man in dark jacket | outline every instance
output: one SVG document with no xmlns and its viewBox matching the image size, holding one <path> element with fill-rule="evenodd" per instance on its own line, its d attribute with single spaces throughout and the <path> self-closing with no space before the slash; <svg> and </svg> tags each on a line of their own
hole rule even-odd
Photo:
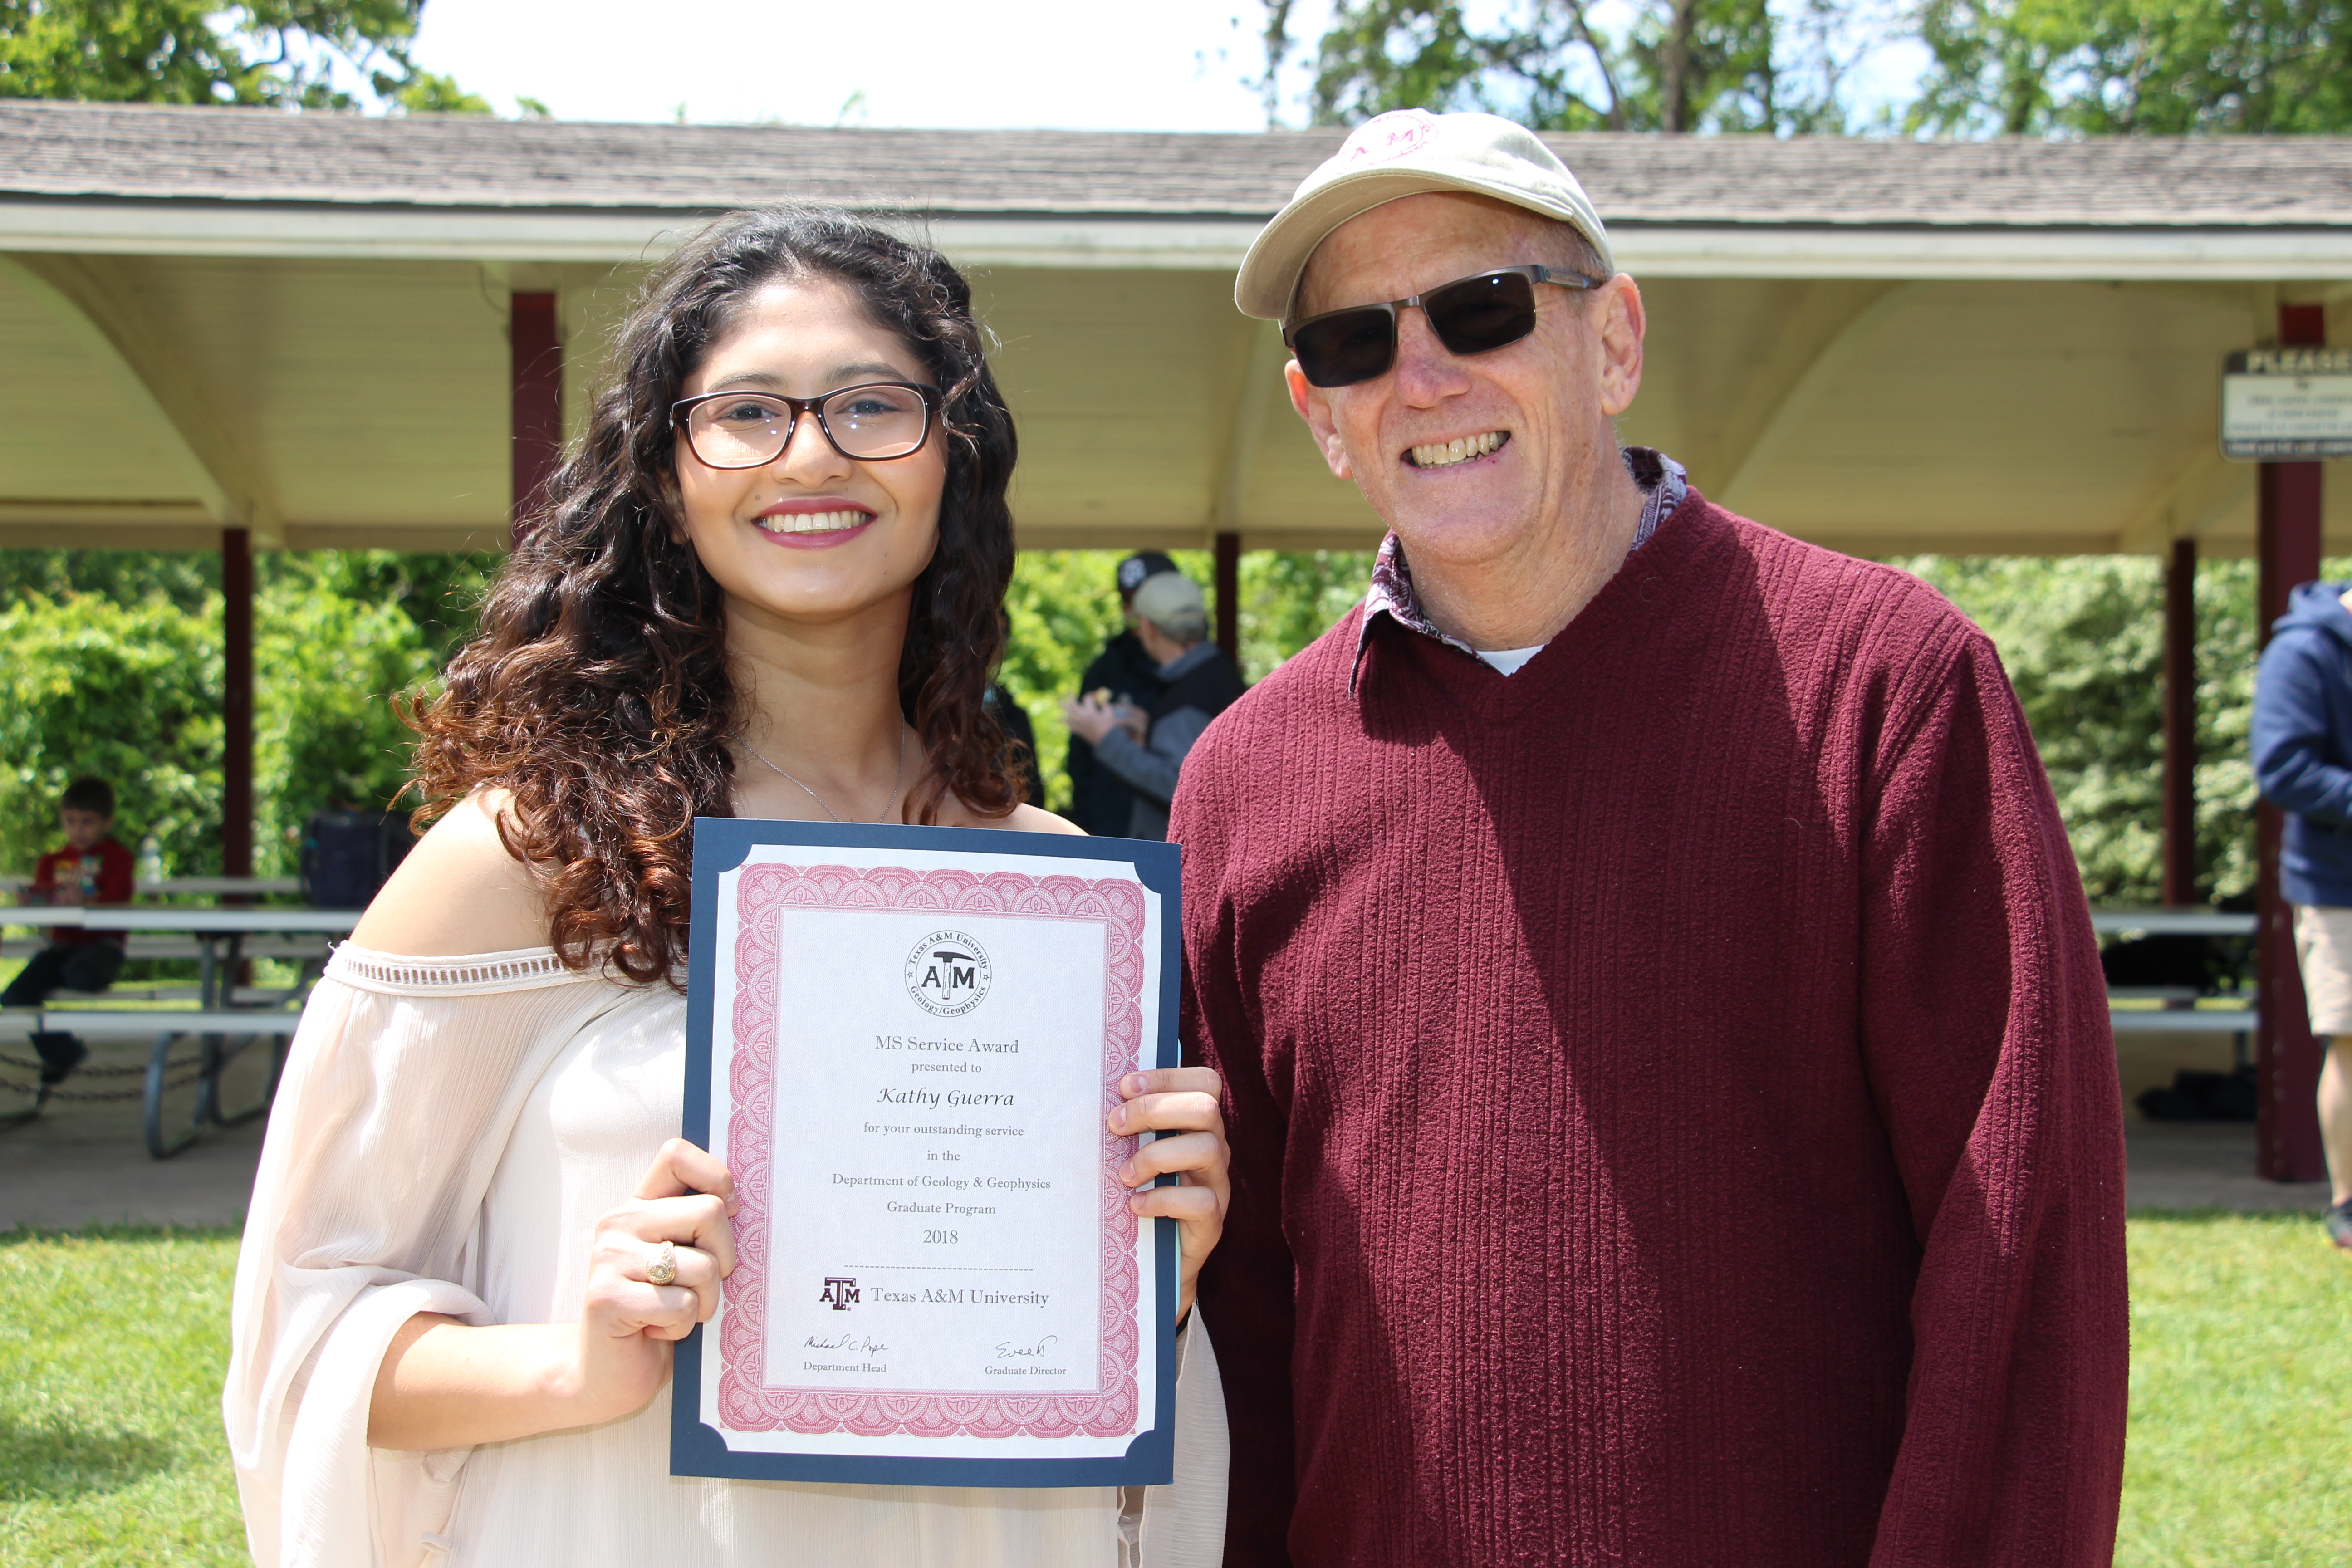
<svg viewBox="0 0 2352 1568">
<path fill-rule="evenodd" d="M 1074 738 L 1082 737 L 1095 747 L 1097 763 L 1119 776 L 1134 792 L 1130 818 L 1119 837 L 1162 839 L 1168 837 L 1169 812 L 1182 763 L 1209 724 L 1242 694 L 1244 687 L 1228 656 L 1208 638 L 1207 607 L 1199 585 L 1179 573 L 1150 576 L 1132 596 L 1135 634 L 1156 662 L 1162 690 L 1148 710 L 1118 709 L 1090 697 L 1065 703 L 1065 715 Z"/>
<path fill-rule="evenodd" d="M 2311 1028 L 2325 1056 L 2317 1096 L 2322 1138 L 2333 1191 L 2324 1225 L 2336 1246 L 2352 1251 L 2352 1089 L 2342 1055 L 2329 1048 L 2334 1037 L 2352 1033 L 2352 610 L 2347 609 L 2352 584 L 2311 583 L 2296 587 L 2259 662 L 2251 749 L 2262 796 L 2286 814 L 2281 848 L 2281 892 L 2294 909 L 2294 929 Z"/>
<path fill-rule="evenodd" d="M 1083 673 L 1079 691 L 1081 699 L 1106 693 L 1108 705 L 1125 704 L 1147 712 L 1163 690 L 1157 666 L 1133 629 L 1132 600 L 1136 591 L 1149 577 L 1178 570 L 1171 558 L 1161 551 L 1140 551 L 1120 561 L 1115 580 L 1128 626 L 1111 638 Z M 1090 836 L 1129 837 L 1136 795 L 1125 781 L 1097 760 L 1092 743 L 1074 731 L 1066 752 L 1066 770 L 1074 789 L 1069 818 Z"/>
</svg>

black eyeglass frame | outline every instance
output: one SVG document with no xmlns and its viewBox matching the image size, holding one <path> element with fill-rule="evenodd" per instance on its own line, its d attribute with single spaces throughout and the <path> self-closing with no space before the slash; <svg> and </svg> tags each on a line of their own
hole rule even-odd
<svg viewBox="0 0 2352 1568">
<path fill-rule="evenodd" d="M 738 387 L 675 401 L 670 409 L 671 426 L 684 439 L 698 462 L 719 471 L 734 471 L 764 467 L 778 460 L 789 447 L 802 417 L 813 414 L 826 442 L 841 456 L 855 462 L 896 461 L 922 451 L 939 423 L 945 395 L 938 386 L 900 381 L 871 381 L 836 388 L 805 398 Z M 924 427 L 916 443 L 905 451 L 884 457 L 864 457 L 847 450 L 830 430 L 822 405 L 846 394 L 877 387 L 887 387 L 916 393 L 924 406 Z M 775 454 L 753 463 L 713 464 L 696 447 L 688 423 L 696 406 L 728 397 L 754 397 L 785 405 L 792 416 Z"/>
<path fill-rule="evenodd" d="M 1491 269 L 1452 280 L 1400 300 L 1351 306 L 1310 317 L 1284 328 L 1284 342 L 1297 355 L 1298 335 L 1318 323 L 1371 311 L 1386 315 L 1388 323 L 1388 353 L 1380 367 L 1363 375 L 1341 381 L 1319 382 L 1310 374 L 1309 384 L 1327 388 L 1362 384 L 1386 374 L 1395 364 L 1398 313 L 1406 306 L 1428 311 L 1423 300 L 1464 285 L 1479 283 L 1507 276 L 1525 277 L 1533 283 L 1549 283 L 1582 292 L 1601 289 L 1609 279 L 1535 263 Z M 1433 316 L 1431 328 L 1449 353 L 1463 356 L 1491 352 L 1523 339 L 1534 329 L 1532 320 L 1527 331 L 1476 349 L 1456 348 Z M 1302 357 L 1301 371 L 1308 369 Z"/>
</svg>

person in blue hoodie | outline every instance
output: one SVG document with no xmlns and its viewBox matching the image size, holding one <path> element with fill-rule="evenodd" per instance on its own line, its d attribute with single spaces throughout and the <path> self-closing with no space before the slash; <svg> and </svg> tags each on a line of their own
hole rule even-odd
<svg viewBox="0 0 2352 1568">
<path fill-rule="evenodd" d="M 2352 1250 L 2352 1071 L 2332 1042 L 2352 1033 L 2352 584 L 2311 583 L 2296 586 L 2259 664 L 2252 731 L 2252 762 L 2261 795 L 2285 814 L 2281 853 L 2281 891 L 2294 910 L 2294 931 L 2312 1032 L 2325 1055 L 2318 1089 L 2318 1115 L 2332 1190 L 2324 1225 L 2337 1247 Z"/>
</svg>

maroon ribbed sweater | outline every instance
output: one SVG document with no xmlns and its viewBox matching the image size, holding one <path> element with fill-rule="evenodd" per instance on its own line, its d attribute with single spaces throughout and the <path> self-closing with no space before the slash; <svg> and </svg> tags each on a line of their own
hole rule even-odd
<svg viewBox="0 0 2352 1568">
<path fill-rule="evenodd" d="M 1511 678 L 1390 621 L 1377 626 L 1351 697 L 1357 615 L 1285 665 L 1213 725 L 1186 762 L 1171 834 L 1186 847 L 1187 1044 L 1227 1076 L 1235 1186 L 1228 1228 L 1202 1283 L 1233 1424 L 1228 1564 L 1384 1564 L 2075 1565 L 2109 1562 L 2119 1489 L 2127 1363 L 2121 1112 L 2102 981 L 2084 895 L 2034 746 L 1989 641 L 1916 579 L 1798 542 L 1693 496 L 1551 645 Z"/>
</svg>

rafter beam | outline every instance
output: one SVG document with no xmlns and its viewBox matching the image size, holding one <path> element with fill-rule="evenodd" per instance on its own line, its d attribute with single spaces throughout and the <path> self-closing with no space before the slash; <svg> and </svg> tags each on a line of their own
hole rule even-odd
<svg viewBox="0 0 2352 1568">
<path fill-rule="evenodd" d="M 42 304 L 100 365 L 150 430 L 151 438 L 172 455 L 205 512 L 224 526 L 250 528 L 258 544 L 282 543 L 283 521 L 257 467 L 225 430 L 216 414 L 218 401 L 188 367 L 184 354 L 149 313 L 120 259 L 56 255 L 0 256 L 0 276 Z"/>
<path fill-rule="evenodd" d="M 1242 515 L 1248 482 L 1256 467 L 1268 412 L 1288 355 L 1276 322 L 1252 321 L 1244 374 L 1234 392 L 1231 422 L 1213 502 L 1210 534 L 1242 531 Z"/>
<path fill-rule="evenodd" d="M 1748 509 L 1758 478 L 1802 425 L 1824 391 L 1885 322 L 1923 287 L 1920 283 L 1813 281 L 1726 426 L 1711 467 L 1721 479 L 1720 504 L 1738 512 Z"/>
<path fill-rule="evenodd" d="M 2252 489 L 2254 471 L 2251 465 L 2229 462 L 2215 447 L 2204 447 L 2181 464 L 2149 500 L 2139 508 L 2118 532 L 2116 549 L 2124 553 L 2155 553 L 2166 550 L 2173 538 L 2196 538 L 2243 501 Z"/>
</svg>

